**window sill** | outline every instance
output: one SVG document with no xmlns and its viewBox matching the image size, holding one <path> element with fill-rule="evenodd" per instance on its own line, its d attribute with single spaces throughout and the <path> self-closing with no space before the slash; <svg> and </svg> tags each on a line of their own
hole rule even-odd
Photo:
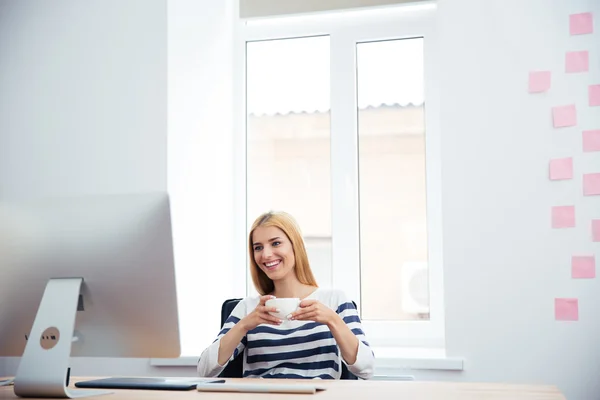
<svg viewBox="0 0 600 400">
<path fill-rule="evenodd" d="M 462 371 L 464 366 L 464 360 L 460 358 L 446 356 L 445 349 L 441 348 L 410 348 L 388 347 L 372 347 L 376 357 L 376 375 L 396 375 L 395 371 L 402 370 L 434 370 L 457 371 Z"/>
<path fill-rule="evenodd" d="M 444 349 L 408 348 L 384 347 L 373 347 L 376 357 L 376 376 L 383 376 L 393 378 L 398 370 L 432 370 L 463 371 L 463 359 L 446 357 Z M 154 358 L 150 359 L 150 365 L 156 367 L 196 367 L 199 357 L 197 356 L 185 356 L 172 359 L 166 359 Z"/>
</svg>

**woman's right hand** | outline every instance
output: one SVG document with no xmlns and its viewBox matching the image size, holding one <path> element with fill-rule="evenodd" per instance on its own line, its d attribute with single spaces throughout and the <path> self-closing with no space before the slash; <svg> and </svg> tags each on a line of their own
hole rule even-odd
<svg viewBox="0 0 600 400">
<path fill-rule="evenodd" d="M 275 298 L 274 296 L 269 295 L 265 295 L 260 297 L 259 303 L 254 310 L 240 321 L 240 322 L 244 328 L 244 330 L 249 331 L 255 328 L 261 324 L 280 325 L 283 321 L 280 319 L 269 314 L 269 312 L 277 312 L 278 310 L 274 307 L 267 307 L 265 304 L 267 300 Z"/>
</svg>

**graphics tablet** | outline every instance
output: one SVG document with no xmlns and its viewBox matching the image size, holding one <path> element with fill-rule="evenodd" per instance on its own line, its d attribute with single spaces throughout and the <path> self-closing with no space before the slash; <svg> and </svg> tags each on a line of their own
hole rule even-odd
<svg viewBox="0 0 600 400">
<path fill-rule="evenodd" d="M 306 394 L 314 394 L 327 389 L 325 387 L 309 383 L 274 383 L 270 382 L 260 383 L 253 382 L 255 383 L 230 382 L 219 384 L 211 384 L 207 382 L 196 385 L 199 392 L 230 392 L 253 393 L 283 393 Z"/>
<path fill-rule="evenodd" d="M 92 380 L 76 382 L 75 386 L 79 388 L 110 389 L 130 389 L 153 390 L 189 390 L 196 389 L 197 385 L 203 383 L 225 383 L 224 379 L 204 378 L 181 378 L 159 377 L 112 377 Z"/>
</svg>

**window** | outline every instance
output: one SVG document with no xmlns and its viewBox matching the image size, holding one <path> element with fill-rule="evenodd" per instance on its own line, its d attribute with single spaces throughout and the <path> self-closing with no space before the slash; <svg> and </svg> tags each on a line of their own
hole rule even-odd
<svg viewBox="0 0 600 400">
<path fill-rule="evenodd" d="M 366 332 L 374 346 L 444 346 L 443 329 L 439 131 L 436 123 L 437 103 L 434 95 L 436 80 L 431 67 L 435 53 L 435 38 L 431 29 L 435 6 L 397 7 L 381 10 L 355 11 L 304 17 L 292 17 L 247 23 L 240 30 L 238 38 L 237 86 L 238 112 L 245 122 L 237 130 L 237 153 L 245 161 L 237 164 L 236 182 L 238 194 L 236 220 L 245 221 L 244 234 L 239 232 L 240 251 L 246 251 L 246 235 L 253 220 L 261 213 L 270 209 L 286 210 L 295 216 L 302 228 L 311 263 L 320 286 L 341 288 L 358 303 Z M 255 294 L 245 262 L 242 266 L 249 294 Z"/>
<path fill-rule="evenodd" d="M 298 220 L 303 232 L 313 271 L 317 280 L 327 285 L 331 282 L 331 244 L 330 113 L 330 64 L 330 50 L 329 35 L 288 39 L 248 42 L 246 46 L 247 112 L 246 140 L 247 144 L 247 195 L 248 231 L 254 219 L 264 212 L 271 210 L 284 210 L 290 213 Z M 249 291 L 254 291 L 252 281 L 248 279 Z"/>
<path fill-rule="evenodd" d="M 423 38 L 404 39 L 357 43 L 356 55 L 357 75 L 359 175 L 360 267 L 362 317 L 367 320 L 410 320 L 429 319 L 426 182 L 423 53 Z"/>
</svg>

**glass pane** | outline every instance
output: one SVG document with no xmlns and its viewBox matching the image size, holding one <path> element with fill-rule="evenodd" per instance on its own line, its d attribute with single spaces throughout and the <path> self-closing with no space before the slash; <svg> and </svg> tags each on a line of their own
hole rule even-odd
<svg viewBox="0 0 600 400">
<path fill-rule="evenodd" d="M 362 315 L 364 319 L 379 320 L 406 320 L 429 319 L 429 295 L 426 197 L 423 38 L 361 43 L 357 45 L 357 65 L 360 225 Z"/>
<path fill-rule="evenodd" d="M 281 210 L 292 214 L 298 222 L 303 233 L 312 269 L 320 286 L 331 286 L 331 205 L 330 154 L 330 51 L 329 36 L 247 42 L 247 196 L 248 228 L 259 214 L 271 210 Z"/>
</svg>

